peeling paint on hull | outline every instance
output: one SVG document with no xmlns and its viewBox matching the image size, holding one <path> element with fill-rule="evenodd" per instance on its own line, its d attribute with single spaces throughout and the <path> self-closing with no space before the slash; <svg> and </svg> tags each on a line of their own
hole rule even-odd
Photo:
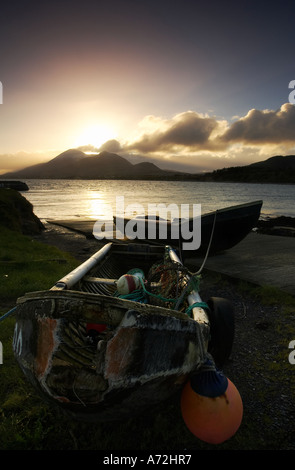
<svg viewBox="0 0 295 470">
<path fill-rule="evenodd" d="M 196 321 L 184 313 L 161 307 L 118 298 L 113 296 L 66 289 L 53 290 L 31 293 L 19 299 L 13 345 L 15 356 L 24 373 L 30 381 L 49 402 L 56 404 L 76 418 L 90 421 L 122 419 L 140 413 L 145 409 L 167 399 L 181 388 L 191 372 L 201 365 L 205 359 L 209 337 L 209 324 Z M 94 342 L 89 337 L 87 328 L 89 324 L 103 325 L 107 328 L 99 328 Z"/>
</svg>

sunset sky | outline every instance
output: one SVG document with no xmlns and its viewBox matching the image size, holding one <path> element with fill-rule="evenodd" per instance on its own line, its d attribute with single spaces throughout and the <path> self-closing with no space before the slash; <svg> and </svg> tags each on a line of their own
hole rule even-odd
<svg viewBox="0 0 295 470">
<path fill-rule="evenodd" d="M 105 149 L 127 157 L 136 163 L 140 156 L 163 167 L 197 172 L 252 163 L 276 155 L 295 154 L 295 105 L 289 102 L 289 83 L 295 79 L 294 51 L 295 37 L 295 1 L 272 1 L 124 0 L 68 0 L 34 1 L 24 0 L 1 3 L 0 20 L 0 77 L 3 99 L 0 109 L 0 173 L 47 161 L 70 148 L 98 152 Z"/>
</svg>

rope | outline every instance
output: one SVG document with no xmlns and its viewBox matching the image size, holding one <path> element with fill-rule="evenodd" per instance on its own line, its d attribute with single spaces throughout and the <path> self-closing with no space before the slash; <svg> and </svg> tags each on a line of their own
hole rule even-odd
<svg viewBox="0 0 295 470">
<path fill-rule="evenodd" d="M 196 307 L 200 308 L 207 309 L 209 308 L 206 302 L 197 302 L 189 306 L 186 310 L 186 314 L 189 314 L 187 315 L 192 316 L 191 313 L 192 309 Z"/>
<path fill-rule="evenodd" d="M 147 297 L 145 293 L 142 289 L 137 289 L 130 293 L 125 295 L 116 293 L 114 295 L 119 298 L 133 301 L 143 303 L 148 303 L 148 301 Z"/>
<path fill-rule="evenodd" d="M 7 318 L 8 316 L 12 315 L 15 311 L 17 307 L 15 307 L 13 308 L 5 314 L 4 315 L 0 317 L 0 322 Z"/>
<path fill-rule="evenodd" d="M 178 310 L 178 309 L 181 304 L 183 300 L 185 295 L 188 294 L 193 289 L 197 291 L 199 291 L 199 289 L 200 277 L 196 275 L 193 275 L 190 279 L 182 293 L 177 302 L 175 309 Z M 191 284 L 194 284 L 194 286 L 191 286 Z"/>
<path fill-rule="evenodd" d="M 142 299 L 140 298 L 144 297 L 144 302 L 147 303 L 147 296 L 151 296 L 165 302 L 177 302 L 177 299 L 166 298 L 161 296 L 162 295 L 152 293 L 148 291 L 145 287 L 145 286 L 141 277 L 139 279 L 141 283 L 142 287 L 142 290 L 138 289 L 134 291 L 129 294 L 123 295 L 118 295 L 119 299 L 120 298 L 137 301 L 142 301 L 136 299 Z M 143 297 L 143 292 L 147 295 Z"/>
<path fill-rule="evenodd" d="M 199 275 L 202 271 L 206 263 L 210 250 L 213 238 L 215 227 L 216 220 L 218 211 L 216 209 L 215 213 L 212 228 L 211 234 L 205 257 L 201 266 L 197 272 L 195 273 L 190 273 L 192 276 Z"/>
<path fill-rule="evenodd" d="M 143 303 L 148 303 L 148 296 L 151 296 L 165 302 L 170 302 L 175 303 L 175 310 L 177 310 L 182 302 L 184 301 L 184 297 L 187 292 L 189 287 L 191 283 L 196 282 L 196 278 L 192 277 L 181 295 L 178 299 L 168 298 L 163 297 L 159 294 L 155 294 L 148 291 L 145 286 L 142 278 L 139 278 L 143 289 L 138 289 L 130 293 L 125 295 L 121 295 L 117 294 L 118 297 L 123 299 L 130 300 Z M 206 302 L 196 302 L 187 308 L 185 312 L 187 315 L 192 316 L 191 312 L 193 308 L 197 307 L 207 309 L 209 308 Z"/>
</svg>

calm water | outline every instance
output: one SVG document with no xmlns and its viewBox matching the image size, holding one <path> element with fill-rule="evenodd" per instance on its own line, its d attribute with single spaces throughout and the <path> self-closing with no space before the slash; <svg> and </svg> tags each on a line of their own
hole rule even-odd
<svg viewBox="0 0 295 470">
<path fill-rule="evenodd" d="M 175 182 L 148 181 L 76 180 L 26 180 L 30 190 L 22 194 L 33 204 L 35 213 L 39 218 L 56 220 L 61 219 L 89 218 L 95 220 L 105 218 L 108 205 L 112 206 L 114 213 L 116 208 L 116 196 L 124 196 L 124 207 L 136 203 L 141 205 L 147 214 L 148 204 L 177 204 L 178 208 L 182 204 L 189 204 L 190 209 L 193 204 L 201 204 L 201 212 L 205 213 L 236 204 L 240 204 L 256 200 L 263 200 L 262 217 L 283 215 L 295 217 L 295 185 L 259 184 L 225 183 Z M 176 217 L 179 214 L 171 214 Z"/>
</svg>

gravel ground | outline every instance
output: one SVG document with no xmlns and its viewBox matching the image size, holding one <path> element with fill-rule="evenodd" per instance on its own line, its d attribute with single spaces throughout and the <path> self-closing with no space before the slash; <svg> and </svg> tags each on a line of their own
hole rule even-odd
<svg viewBox="0 0 295 470">
<path fill-rule="evenodd" d="M 244 415 L 240 433 L 247 439 L 247 450 L 265 449 L 270 450 L 295 450 L 295 406 L 294 402 L 295 390 L 295 366 L 289 363 L 289 342 L 295 339 L 295 311 L 291 308 L 287 312 L 282 310 L 281 304 L 267 305 L 261 303 L 253 293 L 253 287 L 242 289 L 236 280 L 228 280 L 204 270 L 201 285 L 201 293 L 202 300 L 207 301 L 211 296 L 227 298 L 232 302 L 235 312 L 235 339 L 231 356 L 223 368 L 224 373 L 232 380 L 237 387 L 242 397 L 244 406 Z M 70 253 L 80 261 L 84 261 L 100 247 L 99 242 L 94 239 L 87 239 L 82 235 L 54 225 L 46 224 L 46 230 L 40 235 L 33 237 L 43 242 L 55 246 Z M 245 449 L 244 444 L 240 443 L 240 448 Z"/>
<path fill-rule="evenodd" d="M 295 365 L 291 365 L 289 361 L 289 342 L 295 338 L 295 311 L 284 315 L 280 305 L 262 305 L 251 293 L 243 292 L 230 282 L 223 286 L 212 286 L 209 281 L 208 287 L 204 286 L 203 294 L 207 298 L 211 296 L 219 296 L 231 300 L 235 311 L 235 338 L 232 353 L 229 361 L 224 366 L 223 371 L 236 385 L 243 399 L 244 415 L 242 426 L 252 437 L 252 449 L 285 450 L 295 450 L 295 406 L 294 402 L 295 390 Z"/>
</svg>

